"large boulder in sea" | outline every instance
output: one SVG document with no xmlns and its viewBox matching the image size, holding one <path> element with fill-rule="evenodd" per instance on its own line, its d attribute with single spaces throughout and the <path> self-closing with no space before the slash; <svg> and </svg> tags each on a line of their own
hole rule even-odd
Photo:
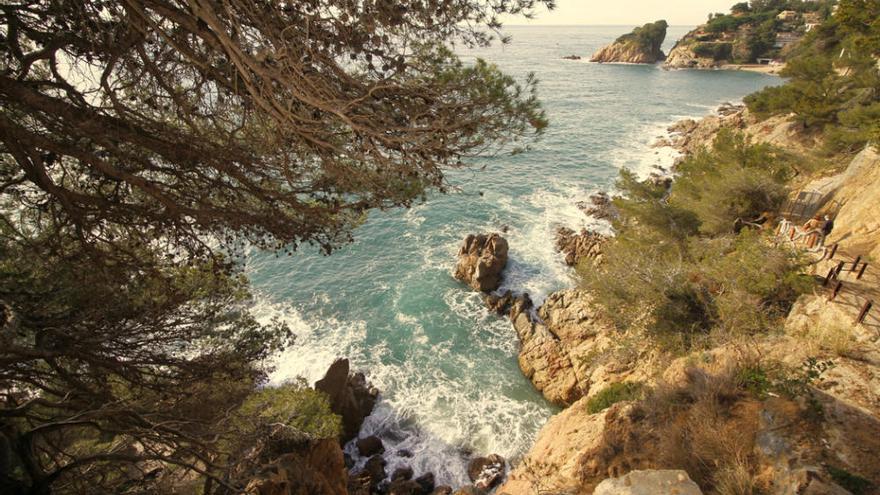
<svg viewBox="0 0 880 495">
<path fill-rule="evenodd" d="M 507 265 L 509 246 L 507 240 L 498 234 L 492 234 L 468 235 L 458 253 L 458 260 L 454 273 L 455 278 L 467 284 L 475 290 L 483 292 L 490 292 L 496 290 L 501 282 L 502 272 Z"/>
<path fill-rule="evenodd" d="M 668 25 L 666 21 L 662 20 L 653 23 L 649 23 L 635 29 L 631 32 L 620 37 L 614 42 L 604 47 L 594 54 L 590 61 L 601 63 L 620 63 L 653 64 L 664 60 L 665 56 L 661 49 L 666 36 Z"/>
<path fill-rule="evenodd" d="M 343 426 L 342 441 L 346 442 L 358 436 L 361 427 L 365 418 L 371 414 L 378 397 L 378 391 L 367 383 L 365 376 L 361 373 L 350 374 L 350 365 L 348 359 L 339 359 L 332 364 L 323 378 L 315 383 L 315 389 L 328 394 L 331 410 L 342 418 Z"/>
</svg>

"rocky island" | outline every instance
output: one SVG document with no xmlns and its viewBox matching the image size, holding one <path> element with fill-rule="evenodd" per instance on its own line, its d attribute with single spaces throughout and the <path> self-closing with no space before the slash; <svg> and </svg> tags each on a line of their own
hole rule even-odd
<svg viewBox="0 0 880 495">
<path fill-rule="evenodd" d="M 780 67 L 807 33 L 824 21 L 830 14 L 829 9 L 818 2 L 802 2 L 785 9 L 776 4 L 756 5 L 741 3 L 734 6 L 728 14 L 712 14 L 707 22 L 690 32 L 677 42 L 664 63 L 664 68 L 674 69 L 693 68 L 701 69 L 720 68 L 740 68 L 732 66 L 762 65 Z"/>
<path fill-rule="evenodd" d="M 594 54 L 590 61 L 601 63 L 618 63 L 653 64 L 664 60 L 665 56 L 661 49 L 666 36 L 668 25 L 666 21 L 660 20 L 634 29 L 633 31 L 620 37 L 611 44 L 604 47 Z"/>
</svg>

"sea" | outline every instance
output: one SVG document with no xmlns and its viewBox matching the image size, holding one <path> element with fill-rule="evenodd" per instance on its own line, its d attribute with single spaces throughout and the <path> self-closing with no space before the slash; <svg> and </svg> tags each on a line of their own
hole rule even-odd
<svg viewBox="0 0 880 495">
<path fill-rule="evenodd" d="M 467 485 L 466 462 L 473 456 L 498 453 L 514 464 L 530 447 L 543 424 L 558 410 L 543 399 L 517 367 L 518 337 L 508 320 L 489 313 L 478 296 L 451 276 L 461 242 L 469 233 L 496 232 L 506 226 L 511 256 L 501 288 L 530 294 L 538 305 L 552 292 L 577 285 L 576 276 L 554 249 L 554 234 L 560 226 L 608 231 L 608 225 L 587 216 L 575 205 L 597 192 L 611 190 L 622 167 L 644 174 L 672 164 L 676 152 L 651 146 L 675 120 L 704 116 L 725 102 L 739 103 L 748 93 L 783 82 L 777 77 L 738 71 L 666 71 L 657 66 L 592 64 L 588 56 L 634 26 L 505 26 L 510 43 L 477 49 L 457 49 L 464 60 L 486 59 L 520 80 L 533 71 L 539 79 L 539 94 L 551 121 L 548 131 L 527 153 L 471 159 L 468 168 L 449 172 L 450 193 L 435 193 L 413 208 L 373 212 L 355 234 L 355 241 L 327 256 L 307 248 L 290 257 L 255 250 L 247 256 L 246 270 L 257 296 L 254 311 L 261 319 L 281 318 L 297 335 L 293 345 L 274 358 L 273 385 L 304 378 L 313 384 L 336 358 L 347 357 L 382 393 L 377 407 L 365 423 L 360 435 L 377 435 L 384 441 L 388 472 L 401 465 L 411 466 L 417 475 L 432 471 L 438 484 Z M 691 27 L 673 26 L 667 35 L 666 52 Z M 364 462 L 350 443 L 346 448 L 360 468 Z M 565 60 L 567 55 L 580 55 L 583 60 Z"/>
</svg>

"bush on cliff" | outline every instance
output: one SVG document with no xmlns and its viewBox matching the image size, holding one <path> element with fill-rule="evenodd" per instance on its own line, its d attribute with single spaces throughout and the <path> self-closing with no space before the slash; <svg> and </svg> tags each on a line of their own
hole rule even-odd
<svg viewBox="0 0 880 495">
<path fill-rule="evenodd" d="M 801 262 L 792 252 L 771 245 L 760 232 L 734 233 L 734 218 L 753 218 L 766 211 L 774 211 L 785 196 L 785 182 L 792 172 L 786 160 L 772 147 L 751 145 L 739 136 L 722 133 L 713 149 L 690 158 L 679 166 L 679 177 L 668 192 L 665 185 L 651 181 L 639 182 L 629 171 L 622 172 L 618 187 L 624 196 L 614 200 L 622 215 L 615 225 L 617 234 L 610 242 L 604 264 L 599 271 L 585 266 L 580 271 L 584 285 L 596 295 L 596 301 L 605 307 L 615 324 L 621 329 L 643 324 L 659 344 L 671 350 L 682 350 L 711 341 L 766 332 L 777 327 L 795 299 L 808 285 L 800 274 Z"/>
</svg>

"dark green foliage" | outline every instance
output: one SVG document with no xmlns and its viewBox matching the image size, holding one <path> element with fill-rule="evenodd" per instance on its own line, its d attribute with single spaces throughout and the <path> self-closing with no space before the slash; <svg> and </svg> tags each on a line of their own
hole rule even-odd
<svg viewBox="0 0 880 495">
<path fill-rule="evenodd" d="M 643 384 L 639 382 L 619 382 L 609 385 L 587 401 L 586 408 L 588 413 L 595 414 L 600 412 L 619 402 L 626 401 L 637 400 L 642 396 L 643 388 Z"/>
<path fill-rule="evenodd" d="M 670 204 L 695 213 L 700 222 L 700 231 L 709 234 L 719 234 L 730 232 L 736 218 L 747 219 L 756 218 L 764 212 L 777 210 L 786 197 L 785 184 L 794 171 L 786 154 L 768 145 L 750 145 L 743 136 L 723 130 L 717 137 L 713 149 L 701 151 L 678 166 L 679 177 L 670 198 Z"/>
<path fill-rule="evenodd" d="M 606 307 L 613 321 L 622 329 L 635 324 L 645 325 L 658 344 L 670 350 L 683 351 L 710 339 L 764 333 L 777 327 L 794 301 L 811 283 L 800 274 L 800 261 L 788 250 L 773 247 L 760 232 L 747 231 L 735 236 L 733 226 L 735 218 L 753 219 L 763 213 L 775 211 L 786 194 L 786 181 L 793 172 L 785 155 L 770 146 L 749 144 L 742 136 L 722 132 L 713 149 L 686 160 L 678 166 L 678 178 L 669 191 L 665 184 L 638 181 L 630 172 L 622 172 L 618 187 L 625 196 L 614 200 L 622 215 L 615 225 L 617 234 L 611 241 L 601 270 L 581 269 L 584 285 L 594 293 L 598 303 Z"/>
<path fill-rule="evenodd" d="M 880 50 L 880 0 L 842 0 L 836 15 L 827 19 L 825 23 L 811 33 L 789 61 L 782 75 L 790 80 L 785 86 L 764 89 L 746 98 L 750 110 L 760 117 L 782 114 L 794 113 L 796 120 L 809 130 L 827 134 L 827 152 L 857 152 L 867 143 L 880 139 L 877 122 L 878 104 L 880 100 L 880 72 L 877 68 L 876 56 Z"/>
<path fill-rule="evenodd" d="M 731 57 L 732 49 L 732 44 L 727 42 L 705 42 L 695 44 L 693 48 L 694 53 L 700 57 L 711 58 L 717 61 L 729 59 Z"/>
<path fill-rule="evenodd" d="M 641 49 L 655 53 L 659 52 L 665 39 L 668 26 L 668 24 L 664 19 L 653 23 L 648 23 L 640 27 L 635 28 L 632 32 L 619 37 L 615 42 L 622 43 L 630 41 L 634 41 Z"/>
</svg>

